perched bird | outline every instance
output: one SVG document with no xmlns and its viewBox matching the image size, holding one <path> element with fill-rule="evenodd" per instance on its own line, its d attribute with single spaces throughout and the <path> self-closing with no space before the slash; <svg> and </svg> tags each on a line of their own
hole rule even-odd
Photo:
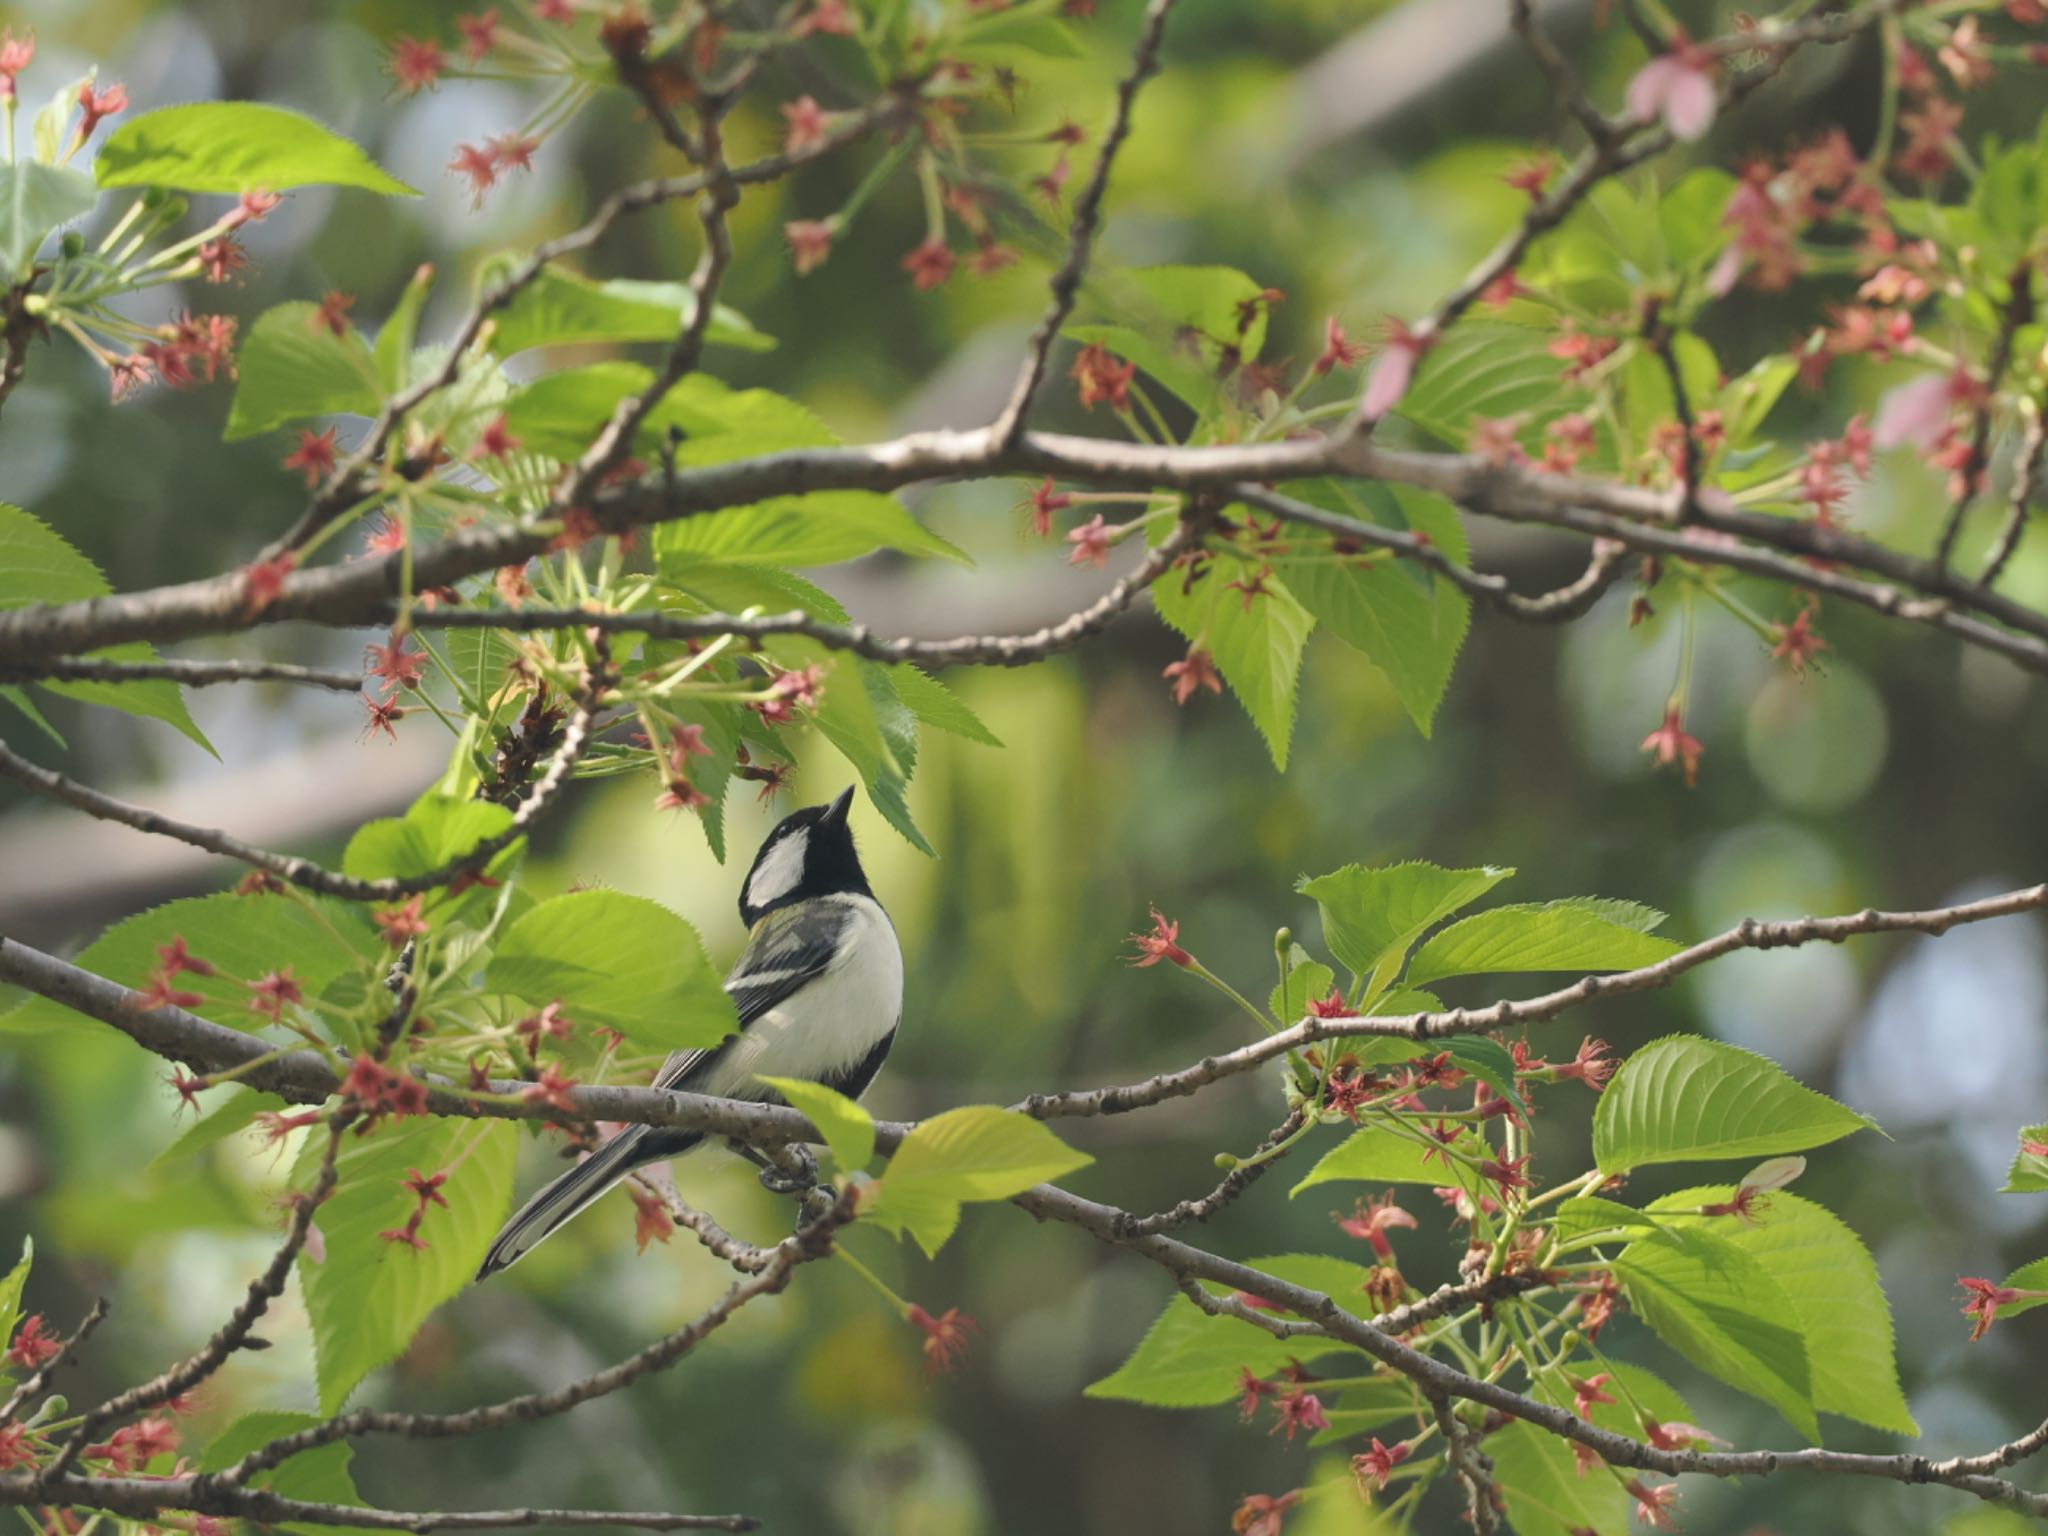
<svg viewBox="0 0 2048 1536">
<path fill-rule="evenodd" d="M 750 937 L 724 984 L 738 1011 L 739 1030 L 714 1047 L 672 1053 L 653 1086 L 756 1101 L 781 1102 L 755 1075 L 762 1073 L 817 1081 L 857 1099 L 874 1079 L 893 1043 L 901 1014 L 903 971 L 899 942 L 860 865 L 847 818 L 854 791 L 850 786 L 829 805 L 800 808 L 776 825 L 757 853 L 742 889 L 738 907 Z M 677 1156 L 701 1142 L 702 1132 L 633 1125 L 537 1193 L 508 1222 L 482 1260 L 478 1280 L 504 1270 L 635 1168 Z"/>
</svg>

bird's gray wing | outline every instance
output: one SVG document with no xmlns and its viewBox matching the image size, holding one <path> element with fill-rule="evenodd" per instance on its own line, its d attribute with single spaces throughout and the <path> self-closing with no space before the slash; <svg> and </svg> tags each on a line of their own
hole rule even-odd
<svg viewBox="0 0 2048 1536">
<path fill-rule="evenodd" d="M 741 1030 L 825 972 L 838 952 L 838 942 L 853 914 L 841 902 L 803 901 L 768 913 L 758 921 L 724 985 L 734 1003 Z M 652 1086 L 664 1088 L 688 1088 L 688 1080 L 723 1049 L 722 1045 L 678 1052 L 669 1057 Z"/>
</svg>

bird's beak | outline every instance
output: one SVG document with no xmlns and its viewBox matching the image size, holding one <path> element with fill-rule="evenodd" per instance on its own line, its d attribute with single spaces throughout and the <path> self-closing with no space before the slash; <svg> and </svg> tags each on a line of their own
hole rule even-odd
<svg viewBox="0 0 2048 1536">
<path fill-rule="evenodd" d="M 837 826 L 845 823 L 855 792 L 853 786 L 848 786 L 827 808 L 819 820 L 819 825 L 830 826 Z"/>
</svg>

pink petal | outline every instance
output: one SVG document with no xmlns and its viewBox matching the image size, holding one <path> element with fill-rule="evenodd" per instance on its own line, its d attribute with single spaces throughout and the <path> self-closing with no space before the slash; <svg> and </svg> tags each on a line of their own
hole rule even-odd
<svg viewBox="0 0 2048 1536">
<path fill-rule="evenodd" d="M 1929 372 L 1891 390 L 1881 398 L 1872 432 L 1872 445 L 1882 450 L 1909 444 L 1924 454 L 1933 451 L 1947 426 L 1952 397 L 1949 379 L 1944 375 Z"/>
<path fill-rule="evenodd" d="M 1384 349 L 1375 363 L 1368 380 L 1361 408 L 1364 419 L 1373 420 L 1386 414 L 1405 395 L 1412 377 L 1416 360 L 1415 347 L 1396 342 Z"/>
<path fill-rule="evenodd" d="M 1680 64 L 1664 93 L 1662 115 L 1666 126 L 1680 141 L 1693 142 L 1704 136 L 1714 121 L 1718 103 L 1714 82 L 1705 72 Z"/>
<path fill-rule="evenodd" d="M 1647 122 L 1663 114 L 1673 75 L 1684 71 L 1684 67 L 1674 55 L 1664 55 L 1652 59 L 1642 66 L 1626 87 L 1625 104 L 1631 117 Z"/>
</svg>

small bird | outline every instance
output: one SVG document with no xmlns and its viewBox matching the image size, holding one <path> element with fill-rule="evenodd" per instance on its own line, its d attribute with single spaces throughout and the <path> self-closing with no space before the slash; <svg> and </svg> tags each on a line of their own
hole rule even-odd
<svg viewBox="0 0 2048 1536">
<path fill-rule="evenodd" d="M 901 1016 L 903 966 L 895 928 L 869 886 L 846 821 L 854 792 L 851 786 L 828 805 L 796 809 L 773 829 L 754 858 L 738 903 L 750 937 L 724 984 L 736 1007 L 740 1029 L 715 1047 L 675 1052 L 665 1063 L 652 1086 L 764 1102 L 782 1101 L 755 1077 L 762 1073 L 816 1081 L 856 1099 L 867 1089 L 891 1049 Z M 703 1132 L 633 1125 L 533 1196 L 505 1225 L 481 1263 L 479 1281 L 510 1266 L 634 1169 L 679 1155 L 703 1141 Z"/>
</svg>

